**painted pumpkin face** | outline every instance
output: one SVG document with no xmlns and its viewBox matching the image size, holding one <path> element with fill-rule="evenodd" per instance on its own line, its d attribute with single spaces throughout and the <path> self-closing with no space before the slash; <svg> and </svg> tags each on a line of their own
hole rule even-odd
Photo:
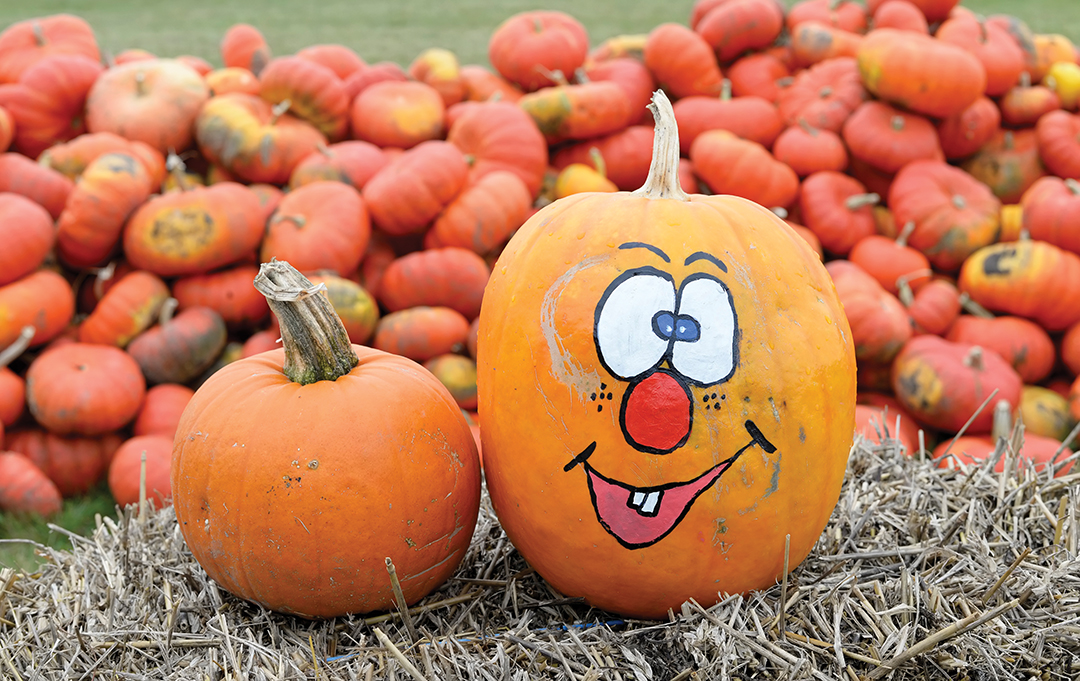
<svg viewBox="0 0 1080 681">
<path fill-rule="evenodd" d="M 518 550 L 554 588 L 569 596 L 583 596 L 591 605 L 632 616 L 660 618 L 692 596 L 702 603 L 716 603 L 719 595 L 770 586 L 782 574 L 785 535 L 790 534 L 790 566 L 795 566 L 808 554 L 828 519 L 838 497 L 854 428 L 855 361 L 848 325 L 829 276 L 811 249 L 783 222 L 756 204 L 731 196 L 692 196 L 685 200 L 619 193 L 574 195 L 542 209 L 517 232 L 493 270 L 480 315 L 478 373 L 481 431 L 488 488 L 500 521 Z"/>
</svg>

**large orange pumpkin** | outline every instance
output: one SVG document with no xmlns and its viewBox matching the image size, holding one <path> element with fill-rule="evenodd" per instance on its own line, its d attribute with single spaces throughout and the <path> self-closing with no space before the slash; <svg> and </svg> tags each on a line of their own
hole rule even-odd
<svg viewBox="0 0 1080 681">
<path fill-rule="evenodd" d="M 458 405 L 433 375 L 409 360 L 350 343 L 327 298 L 285 262 L 266 263 L 255 282 L 279 317 L 285 347 L 225 365 L 200 387 L 182 415 L 174 445 L 171 484 L 178 523 L 191 551 L 210 576 L 228 591 L 272 609 L 308 617 L 325 617 L 387 609 L 395 602 L 384 559 L 392 558 L 407 602 L 414 602 L 438 587 L 454 570 L 467 551 L 479 509 L 480 467 L 472 435 Z"/>
<path fill-rule="evenodd" d="M 828 275 L 817 256 L 789 226 L 767 210 L 739 197 L 686 195 L 678 186 L 678 136 L 669 102 L 658 92 L 652 106 L 658 119 L 653 166 L 646 184 L 636 192 L 577 194 L 547 206 L 527 221 L 504 249 L 486 291 L 478 331 L 478 395 L 487 484 L 500 521 L 520 553 L 561 594 L 584 597 L 591 605 L 632 616 L 658 618 L 692 597 L 704 604 L 716 603 L 719 594 L 770 587 L 784 570 L 785 536 L 790 535 L 790 565 L 797 565 L 811 550 L 836 503 L 854 430 L 855 363 L 850 331 Z"/>
</svg>

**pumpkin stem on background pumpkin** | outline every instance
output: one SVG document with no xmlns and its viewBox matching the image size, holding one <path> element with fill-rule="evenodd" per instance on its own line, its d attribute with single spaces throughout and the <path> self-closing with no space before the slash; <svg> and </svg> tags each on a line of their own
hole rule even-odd
<svg viewBox="0 0 1080 681">
<path fill-rule="evenodd" d="M 864 194 L 858 194 L 850 196 L 845 200 L 845 207 L 852 212 L 868 206 L 873 206 L 880 202 L 880 195 L 876 193 L 868 193 Z"/>
<path fill-rule="evenodd" d="M 607 177 L 606 170 L 606 162 L 605 162 L 602 154 L 598 148 L 594 146 L 589 149 L 589 156 L 597 173 L 606 178 Z"/>
<path fill-rule="evenodd" d="M 732 82 L 727 78 L 722 79 L 721 87 L 720 100 L 723 101 L 730 101 L 732 98 Z"/>
<path fill-rule="evenodd" d="M 959 194 L 952 195 L 952 204 L 959 210 L 963 210 L 967 208 L 967 204 L 966 200 L 963 196 Z"/>
<path fill-rule="evenodd" d="M 1020 79 L 1019 83 L 1020 87 L 1025 88 L 1031 87 L 1031 73 L 1025 70 L 1020 75 Z"/>
<path fill-rule="evenodd" d="M 27 325 L 23 327 L 13 343 L 6 348 L 0 351 L 0 369 L 4 368 L 23 353 L 29 346 L 31 340 L 37 331 L 33 325 Z"/>
<path fill-rule="evenodd" d="M 910 307 L 914 302 L 914 293 L 910 283 L 911 279 L 917 277 L 929 277 L 934 273 L 929 269 L 918 269 L 898 277 L 896 283 L 898 291 L 898 298 L 905 307 Z"/>
<path fill-rule="evenodd" d="M 304 216 L 300 215 L 276 214 L 271 218 L 270 223 L 275 224 L 286 221 L 292 222 L 296 227 L 301 229 L 306 226 L 306 219 Z"/>
<path fill-rule="evenodd" d="M 789 212 L 784 208 L 779 206 L 770 208 L 770 211 L 774 213 L 778 217 L 785 220 L 789 217 Z"/>
<path fill-rule="evenodd" d="M 964 292 L 959 295 L 959 301 L 963 309 L 970 314 L 977 317 L 989 319 L 995 318 L 995 315 L 971 298 L 967 292 Z"/>
<path fill-rule="evenodd" d="M 803 116 L 798 119 L 798 124 L 802 130 L 813 137 L 817 137 L 819 133 L 818 129 L 809 124 Z"/>
<path fill-rule="evenodd" d="M 146 91 L 145 81 L 146 79 L 145 72 L 141 70 L 136 72 L 134 77 L 136 85 L 136 93 L 140 96 L 146 96 Z"/>
<path fill-rule="evenodd" d="M 644 185 L 631 194 L 653 199 L 666 198 L 688 201 L 689 197 L 682 188 L 679 179 L 679 170 L 680 150 L 677 125 L 671 102 L 663 91 L 659 89 L 654 92 L 648 108 L 653 114 L 655 122 L 653 149 L 649 172 Z"/>
<path fill-rule="evenodd" d="M 1007 400 L 1001 399 L 996 402 L 993 414 L 992 429 L 991 433 L 992 439 L 996 442 L 1002 439 L 1008 438 L 1012 429 L 1011 416 L 1011 406 Z"/>
<path fill-rule="evenodd" d="M 1072 178 L 1068 178 L 1063 181 L 1065 185 L 1073 195 L 1080 195 L 1080 182 Z"/>
<path fill-rule="evenodd" d="M 283 372 L 291 381 L 304 385 L 323 380 L 334 380 L 347 374 L 359 363 L 343 324 L 326 296 L 319 293 L 326 289 L 324 284 L 315 285 L 287 262 L 274 259 L 268 263 L 263 263 L 254 281 L 255 288 L 266 297 L 269 305 L 279 322 L 285 357 Z"/>
<path fill-rule="evenodd" d="M 104 284 L 115 276 L 116 266 L 116 262 L 112 261 L 108 265 L 96 269 L 95 274 L 95 279 L 93 285 L 93 290 L 96 300 L 100 301 L 104 294 Z"/>
<path fill-rule="evenodd" d="M 269 121 L 269 125 L 273 125 L 276 124 L 277 120 L 288 111 L 291 106 L 291 99 L 285 99 L 272 107 L 271 112 L 271 117 Z"/>
<path fill-rule="evenodd" d="M 168 297 L 162 305 L 159 313 L 158 322 L 159 325 L 164 326 L 170 323 L 178 306 L 178 300 L 173 297 Z"/>
<path fill-rule="evenodd" d="M 963 360 L 963 364 L 967 367 L 977 370 L 984 370 L 984 361 L 983 348 L 979 346 L 973 346 Z"/>
<path fill-rule="evenodd" d="M 908 221 L 904 226 L 900 233 L 895 240 L 896 245 L 900 247 L 906 247 L 908 241 L 916 226 L 914 221 Z"/>
</svg>

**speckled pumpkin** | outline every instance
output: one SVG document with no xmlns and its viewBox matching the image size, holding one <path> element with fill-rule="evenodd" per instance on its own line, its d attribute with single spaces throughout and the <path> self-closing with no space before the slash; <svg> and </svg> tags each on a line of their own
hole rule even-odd
<svg viewBox="0 0 1080 681">
<path fill-rule="evenodd" d="M 658 92 L 652 106 L 658 121 L 653 163 L 646 185 L 636 192 L 576 194 L 538 211 L 513 237 L 493 269 L 479 320 L 478 397 L 487 483 L 499 520 L 522 555 L 561 594 L 584 597 L 591 605 L 629 616 L 659 618 L 691 597 L 704 605 L 717 602 L 718 595 L 768 587 L 783 575 L 785 536 L 790 534 L 790 566 L 806 558 L 836 503 L 854 430 L 855 360 L 850 331 L 829 276 L 812 250 L 787 224 L 760 206 L 738 197 L 685 195 L 678 186 L 678 133 L 666 98 Z"/>
</svg>

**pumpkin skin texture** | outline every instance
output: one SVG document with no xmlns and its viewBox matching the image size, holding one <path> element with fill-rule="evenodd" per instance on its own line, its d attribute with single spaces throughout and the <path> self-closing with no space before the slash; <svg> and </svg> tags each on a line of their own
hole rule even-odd
<svg viewBox="0 0 1080 681">
<path fill-rule="evenodd" d="M 239 23 L 231 26 L 225 33 L 220 44 L 220 54 L 225 67 L 245 68 L 258 76 L 271 59 L 272 53 L 262 33 L 256 27 L 243 23 Z"/>
<path fill-rule="evenodd" d="M 974 301 L 991 311 L 1026 317 L 1036 322 L 1049 332 L 1063 331 L 1080 319 L 1080 257 L 1046 242 L 1023 240 L 1019 241 L 995 244 L 979 249 L 963 262 L 958 280 L 960 290 L 969 294 Z"/>
<path fill-rule="evenodd" d="M 179 526 L 193 554 L 211 577 L 230 592 L 277 611 L 315 619 L 387 609 L 395 603 L 383 558 L 393 559 L 406 602 L 415 602 L 440 585 L 462 560 L 472 535 L 480 502 L 480 467 L 472 435 L 459 407 L 433 375 L 409 360 L 349 343 L 339 324 L 332 335 L 322 321 L 311 322 L 333 340 L 334 371 L 325 380 L 291 379 L 290 318 L 311 319 L 304 309 L 282 313 L 278 301 L 269 302 L 281 320 L 286 347 L 225 365 L 201 386 L 184 412 L 174 444 L 171 484 Z M 320 296 L 308 296 L 301 303 L 318 302 L 323 316 L 330 305 Z M 298 350 L 306 367 L 311 341 Z"/>
<path fill-rule="evenodd" d="M 227 331 L 224 321 L 218 313 L 208 307 L 191 307 L 142 334 L 129 344 L 128 351 L 137 362 L 148 383 L 187 383 L 200 375 L 213 364 L 227 343 Z"/>
<path fill-rule="evenodd" d="M 885 28 L 869 32 L 859 49 L 857 58 L 859 70 L 867 90 L 878 97 L 897 105 L 925 115 L 942 118 L 957 114 L 985 93 L 986 72 L 981 62 L 973 55 L 960 47 L 912 32 Z"/>
<path fill-rule="evenodd" d="M 138 503 L 140 497 L 142 454 L 146 454 L 146 468 L 145 485 L 147 502 L 160 509 L 171 501 L 170 469 L 172 454 L 173 440 L 172 436 L 156 435 L 135 436 L 126 441 L 118 448 L 108 469 L 108 485 L 116 503 L 122 507 Z"/>
<path fill-rule="evenodd" d="M 725 130 L 710 130 L 699 135 L 691 146 L 690 157 L 694 174 L 714 192 L 744 197 L 766 207 L 787 207 L 795 201 L 799 188 L 798 176 L 790 167 L 775 159 L 763 145 L 740 138 Z"/>
<path fill-rule="evenodd" d="M 102 74 L 90 89 L 86 104 L 86 124 L 91 132 L 112 132 L 126 138 L 143 142 L 164 153 L 186 149 L 192 142 L 192 125 L 200 109 L 210 96 L 209 89 L 201 75 L 189 66 L 174 59 L 155 59 L 150 61 L 139 61 L 113 67 Z"/>
<path fill-rule="evenodd" d="M 1048 388 L 1032 385 L 1025 385 L 1022 391 L 1020 404 L 1016 414 L 1023 419 L 1025 430 L 1025 437 L 1030 433 L 1054 439 L 1061 443 L 1068 436 L 1075 423 L 1069 412 L 1069 406 L 1067 398 Z"/>
<path fill-rule="evenodd" d="M 25 70 L 50 54 L 63 54 L 80 55 L 99 62 L 101 57 L 92 26 L 82 18 L 69 14 L 56 14 L 49 16 L 29 19 L 11 24 L 0 35 L 0 83 L 15 83 Z"/>
<path fill-rule="evenodd" d="M 892 363 L 892 387 L 901 404 L 922 422 L 939 429 L 957 433 L 995 389 L 999 389 L 995 401 L 1004 400 L 1014 407 L 1019 405 L 1023 382 L 1016 371 L 997 353 L 968 343 L 954 343 L 934 335 L 923 335 L 910 339 Z M 966 432 L 973 434 L 990 433 L 994 409 L 984 408 L 970 424 Z"/>
<path fill-rule="evenodd" d="M 55 240 L 55 236 L 52 218 L 42 206 L 23 196 L 8 192 L 0 192 L 0 243 L 4 243 L 4 248 L 0 250 L 0 286 L 9 284 L 37 269 L 42 263 L 52 249 Z"/>
<path fill-rule="evenodd" d="M 25 456 L 16 452 L 0 451 L 0 510 L 15 512 L 24 512 L 47 516 L 57 513 L 61 510 L 63 503 L 60 493 L 46 475 Z"/>
<path fill-rule="evenodd" d="M 694 95 L 718 95 L 721 89 L 722 75 L 711 46 L 701 36 L 682 24 L 672 22 L 659 25 L 650 32 L 644 48 L 644 62 L 660 85 L 674 97 L 679 98 Z"/>
<path fill-rule="evenodd" d="M 55 434 L 97 435 L 121 428 L 135 417 L 143 401 L 146 385 L 137 363 L 131 356 L 116 347 L 70 342 L 51 349 L 36 358 L 27 371 L 26 395 L 29 408 L 37 421 Z"/>
<path fill-rule="evenodd" d="M 517 549 L 560 594 L 583 597 L 593 606 L 635 617 L 660 618 L 690 597 L 712 605 L 720 592 L 735 593 L 772 585 L 783 571 L 785 535 L 789 533 L 792 566 L 807 556 L 835 504 L 854 430 L 854 351 L 840 304 L 818 258 L 793 230 L 767 210 L 738 197 L 687 195 L 678 190 L 678 141 L 670 108 L 657 117 L 660 142 L 648 183 L 636 193 L 577 194 L 542 208 L 517 232 L 503 252 L 487 288 L 478 331 L 478 396 L 486 479 L 498 518 Z M 652 329 L 677 318 L 681 335 L 700 328 L 703 348 L 693 361 Z M 815 345 L 815 352 L 786 366 L 783 358 L 802 343 Z M 666 99 L 658 92 L 652 105 L 664 111 Z M 803 496 L 790 475 L 813 492 Z M 775 355 L 770 347 L 790 349 Z"/>
</svg>

